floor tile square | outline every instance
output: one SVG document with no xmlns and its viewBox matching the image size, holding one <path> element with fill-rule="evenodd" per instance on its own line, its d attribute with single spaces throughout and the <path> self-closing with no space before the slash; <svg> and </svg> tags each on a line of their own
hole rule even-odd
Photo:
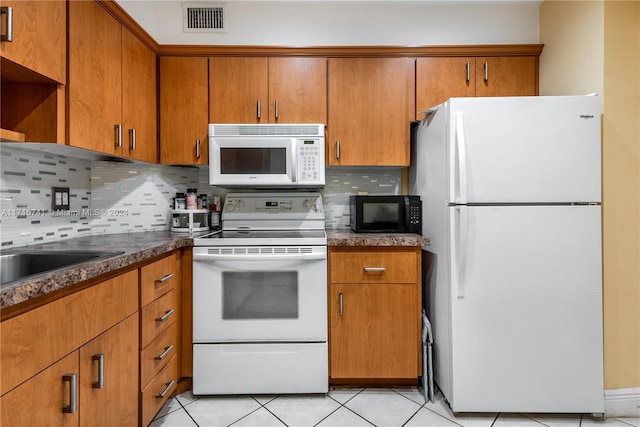
<svg viewBox="0 0 640 427">
<path fill-rule="evenodd" d="M 426 401 L 423 390 L 417 387 L 399 387 L 397 388 L 392 388 L 392 390 L 413 401 L 421 405 L 423 405 Z"/>
<path fill-rule="evenodd" d="M 232 424 L 233 427 L 284 427 L 285 425 L 275 416 L 266 409 L 261 407 L 243 418 Z"/>
<path fill-rule="evenodd" d="M 182 406 L 186 406 L 198 400 L 201 397 L 193 395 L 191 391 L 190 390 L 185 392 L 184 392 L 175 396 L 175 398 L 179 401 Z"/>
<path fill-rule="evenodd" d="M 454 421 L 449 420 L 434 412 L 424 408 L 422 408 L 403 426 L 408 427 L 440 427 L 459 426 Z"/>
<path fill-rule="evenodd" d="M 388 426 L 401 426 L 411 418 L 420 409 L 420 405 L 389 389 L 366 389 L 360 393 L 346 403 L 345 406 L 355 412 L 375 425 L 379 427 Z"/>
<path fill-rule="evenodd" d="M 337 411 L 334 412 L 317 425 L 317 427 L 371 427 L 374 425 L 369 422 L 348 409 L 344 407 L 340 407 Z"/>
<path fill-rule="evenodd" d="M 287 425 L 299 427 L 308 426 L 314 426 L 340 407 L 340 404 L 328 396 L 320 396 L 313 395 L 309 396 L 281 396 L 266 404 L 265 407 Z"/>
<path fill-rule="evenodd" d="M 167 400 L 163 406 L 154 419 L 160 418 L 183 407 L 181 405 L 175 397 L 172 397 Z"/>
<path fill-rule="evenodd" d="M 331 387 L 328 394 L 330 397 L 342 404 L 346 403 L 348 401 L 361 392 L 365 388 L 359 387 Z"/>
<path fill-rule="evenodd" d="M 241 418 L 261 407 L 259 403 L 249 396 L 217 396 L 213 397 L 202 397 L 185 407 L 185 408 L 198 425 L 207 426 L 227 426 L 237 421 Z"/>
<path fill-rule="evenodd" d="M 196 423 L 194 422 L 184 409 L 180 408 L 160 418 L 156 418 L 148 427 L 197 427 Z"/>
</svg>

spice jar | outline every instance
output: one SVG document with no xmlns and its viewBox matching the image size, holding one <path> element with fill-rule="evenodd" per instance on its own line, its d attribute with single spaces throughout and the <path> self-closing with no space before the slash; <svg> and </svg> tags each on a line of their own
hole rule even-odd
<svg viewBox="0 0 640 427">
<path fill-rule="evenodd" d="M 176 193 L 176 196 L 174 200 L 174 209 L 186 209 L 186 197 L 184 193 Z"/>
<path fill-rule="evenodd" d="M 197 209 L 197 189 L 193 188 L 189 188 L 187 189 L 186 200 L 186 209 Z"/>
</svg>

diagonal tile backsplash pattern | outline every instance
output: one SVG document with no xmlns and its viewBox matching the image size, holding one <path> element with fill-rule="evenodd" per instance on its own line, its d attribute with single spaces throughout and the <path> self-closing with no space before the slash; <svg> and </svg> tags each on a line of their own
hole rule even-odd
<svg viewBox="0 0 640 427">
<path fill-rule="evenodd" d="M 168 230 L 170 226 L 170 205 L 176 192 L 184 192 L 188 188 L 197 188 L 199 193 L 219 196 L 224 200 L 225 189 L 208 185 L 208 167 L 187 167 L 107 161 L 90 161 L 36 151 L 23 150 L 17 147 L 0 145 L 0 243 L 2 248 L 22 246 L 92 234 L 111 234 L 115 233 Z M 397 169 L 340 167 L 326 169 L 326 185 L 322 192 L 325 205 L 327 228 L 349 228 L 349 195 L 361 192 L 372 194 L 401 194 L 401 171 Z M 70 211 L 52 211 L 51 187 L 68 187 L 70 191 Z"/>
</svg>

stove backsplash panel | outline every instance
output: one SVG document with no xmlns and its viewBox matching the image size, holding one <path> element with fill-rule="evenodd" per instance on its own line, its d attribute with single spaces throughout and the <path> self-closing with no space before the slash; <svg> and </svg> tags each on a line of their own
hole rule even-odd
<svg viewBox="0 0 640 427">
<path fill-rule="evenodd" d="M 91 161 L 40 152 L 34 152 L 0 145 L 0 242 L 2 248 L 18 247 L 86 235 L 168 230 L 170 226 L 170 204 L 176 193 L 194 187 L 201 193 L 219 196 L 224 200 L 225 189 L 208 185 L 208 171 L 206 167 L 201 168 L 105 161 Z M 349 196 L 361 192 L 372 194 L 401 194 L 401 171 L 396 169 L 339 167 L 326 169 L 326 185 L 322 191 L 326 214 L 326 228 L 331 229 L 344 229 L 349 227 Z M 70 211 L 52 211 L 51 187 L 68 187 L 70 191 Z"/>
</svg>

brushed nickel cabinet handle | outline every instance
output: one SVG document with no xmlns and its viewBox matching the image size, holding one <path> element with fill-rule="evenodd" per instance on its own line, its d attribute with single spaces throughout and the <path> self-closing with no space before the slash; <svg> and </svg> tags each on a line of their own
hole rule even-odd
<svg viewBox="0 0 640 427">
<path fill-rule="evenodd" d="M 196 141 L 196 158 L 198 158 L 198 160 L 201 156 L 201 141 L 202 140 L 198 139 Z"/>
<path fill-rule="evenodd" d="M 364 271 L 368 273 L 371 272 L 383 272 L 387 269 L 383 267 L 364 267 Z"/>
<path fill-rule="evenodd" d="M 175 380 L 171 380 L 171 381 L 166 383 L 166 386 L 164 390 L 160 393 L 156 394 L 156 398 L 164 398 L 167 393 L 168 393 L 175 383 Z"/>
<path fill-rule="evenodd" d="M 130 149 L 132 150 L 136 150 L 136 129 L 134 128 L 128 130 L 130 139 Z"/>
<path fill-rule="evenodd" d="M 104 387 L 104 354 L 102 353 L 100 354 L 96 354 L 92 356 L 92 361 L 98 361 L 98 381 L 92 383 L 92 388 L 103 389 Z"/>
<path fill-rule="evenodd" d="M 336 142 L 336 159 L 340 159 L 340 142 L 338 139 Z"/>
<path fill-rule="evenodd" d="M 484 65 L 484 81 L 488 81 L 488 62 L 485 62 Z"/>
<path fill-rule="evenodd" d="M 77 376 L 74 372 L 69 374 L 65 374 L 61 377 L 63 382 L 69 382 L 70 387 L 69 390 L 69 405 L 63 406 L 62 411 L 64 413 L 75 413 L 77 410 Z"/>
<path fill-rule="evenodd" d="M 277 120 L 279 116 L 279 103 L 277 99 L 276 98 L 275 105 L 275 119 Z"/>
<path fill-rule="evenodd" d="M 154 357 L 155 360 L 162 360 L 172 351 L 174 347 L 173 345 L 168 345 L 170 346 L 165 347 L 164 351 L 159 355 Z"/>
<path fill-rule="evenodd" d="M 166 311 L 164 315 L 155 319 L 158 322 L 163 322 L 169 318 L 175 311 L 174 309 L 169 309 L 171 310 Z"/>
<path fill-rule="evenodd" d="M 156 279 L 154 283 L 158 285 L 166 282 L 175 276 L 173 275 L 175 274 L 171 273 L 166 275 L 160 279 Z"/>
<path fill-rule="evenodd" d="M 0 14 L 6 15 L 6 34 L 2 34 L 0 37 L 0 41 L 12 42 L 12 26 L 13 28 L 12 19 L 12 7 L 6 6 L 2 6 L 0 9 Z"/>
<path fill-rule="evenodd" d="M 257 118 L 260 119 L 261 117 L 261 101 L 259 98 L 257 101 Z"/>
<path fill-rule="evenodd" d="M 466 82 L 470 82 L 470 62 L 467 62 L 466 65 Z"/>
<path fill-rule="evenodd" d="M 119 124 L 114 125 L 115 142 L 115 146 L 118 147 L 122 147 L 122 126 L 123 125 Z"/>
<path fill-rule="evenodd" d="M 339 312 L 340 316 L 342 316 L 344 312 L 344 308 L 343 293 L 339 293 Z"/>
</svg>

